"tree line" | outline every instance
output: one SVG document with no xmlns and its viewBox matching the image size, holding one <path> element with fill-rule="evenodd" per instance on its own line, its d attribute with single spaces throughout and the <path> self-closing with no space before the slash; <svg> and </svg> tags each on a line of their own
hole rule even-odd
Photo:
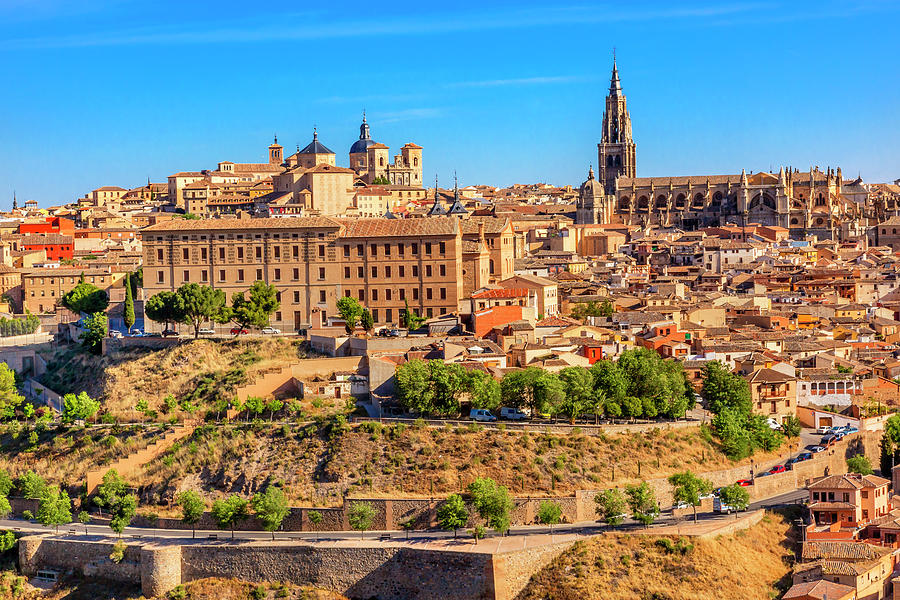
<svg viewBox="0 0 900 600">
<path fill-rule="evenodd" d="M 461 365 L 435 360 L 430 361 L 412 360 L 397 368 L 395 376 L 396 397 L 407 410 L 450 417 L 459 413 L 462 399 L 466 398 L 473 408 L 497 409 L 500 405 L 531 410 L 532 414 L 562 415 L 573 421 L 584 414 L 602 415 L 608 418 L 680 418 L 695 405 L 695 395 L 680 362 L 662 359 L 655 351 L 642 348 L 627 350 L 616 360 L 599 360 L 590 367 L 568 367 L 555 374 L 533 366 L 507 373 L 500 382 L 484 371 L 467 372 Z"/>
<path fill-rule="evenodd" d="M 252 326 L 260 328 L 267 326 L 271 315 L 280 308 L 277 288 L 260 281 L 255 281 L 246 292 L 236 292 L 232 295 L 230 307 L 227 303 L 225 292 L 207 285 L 192 283 L 184 284 L 174 292 L 159 292 L 147 300 L 144 308 L 145 314 L 149 319 L 164 324 L 167 330 L 172 323 L 182 323 L 193 327 L 195 339 L 199 337 L 199 329 L 205 322 L 226 323 L 233 322 L 238 328 L 242 329 Z"/>
<path fill-rule="evenodd" d="M 0 317 L 0 337 L 6 337 L 31 334 L 35 333 L 40 325 L 40 321 L 38 317 L 28 313 L 25 318 L 12 318 Z"/>
</svg>

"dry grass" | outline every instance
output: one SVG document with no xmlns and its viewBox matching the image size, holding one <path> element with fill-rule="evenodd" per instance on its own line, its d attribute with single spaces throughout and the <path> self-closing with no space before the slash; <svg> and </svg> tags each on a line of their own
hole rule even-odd
<svg viewBox="0 0 900 600">
<path fill-rule="evenodd" d="M 184 592 L 183 600 L 245 600 L 252 597 L 251 592 L 258 589 L 256 597 L 269 599 L 284 598 L 291 600 L 346 600 L 344 596 L 332 592 L 282 583 L 252 584 L 232 579 L 201 579 L 181 586 Z"/>
<path fill-rule="evenodd" d="M 363 423 L 332 438 L 329 425 L 275 427 L 265 425 L 199 429 L 194 436 L 151 463 L 136 484 L 145 487 L 145 501 L 166 503 L 181 489 L 196 488 L 213 497 L 230 493 L 252 494 L 273 481 L 282 483 L 293 500 L 323 504 L 338 503 L 345 491 L 357 495 L 427 496 L 460 491 L 477 477 L 489 476 L 518 493 L 560 494 L 666 476 L 678 470 L 710 471 L 735 465 L 695 428 L 604 436 L 566 435 L 489 430 L 476 427 L 436 429 Z"/>
<path fill-rule="evenodd" d="M 213 383 L 209 387 L 231 392 L 235 383 L 252 382 L 261 373 L 285 367 L 298 359 L 298 344 L 282 338 L 261 338 L 263 339 L 219 341 L 200 339 L 161 350 L 134 349 L 108 356 L 93 356 L 73 347 L 60 352 L 48 367 L 48 373 L 42 377 L 43 383 L 58 393 L 86 391 L 93 397 L 102 398 L 102 410 L 121 420 L 136 420 L 140 418 L 133 410 L 140 399 L 147 400 L 149 407 L 167 418 L 181 414 L 177 409 L 171 414 L 166 414 L 163 400 L 169 393 L 179 399 L 196 389 L 204 378 Z"/>
<path fill-rule="evenodd" d="M 789 518 L 772 513 L 748 530 L 710 540 L 671 539 L 669 550 L 661 539 L 650 536 L 604 535 L 576 545 L 534 576 L 525 590 L 518 596 L 518 600 L 573 600 L 614 598 L 624 600 L 705 600 L 712 598 L 727 600 L 766 600 L 779 596 L 789 587 L 796 540 L 792 537 Z"/>
<path fill-rule="evenodd" d="M 15 477 L 31 469 L 51 483 L 75 487 L 81 484 L 89 470 L 106 465 L 120 458 L 142 449 L 160 437 L 163 433 L 157 428 L 100 426 L 87 428 L 67 427 L 41 429 L 40 426 L 24 427 L 15 422 L 0 427 L 0 466 Z M 32 446 L 29 440 L 31 431 L 38 433 L 38 443 Z"/>
</svg>

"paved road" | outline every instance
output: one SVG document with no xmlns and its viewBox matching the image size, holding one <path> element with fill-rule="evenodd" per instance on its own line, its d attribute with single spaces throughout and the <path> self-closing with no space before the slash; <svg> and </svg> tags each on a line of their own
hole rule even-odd
<svg viewBox="0 0 900 600">
<path fill-rule="evenodd" d="M 211 539 L 231 540 L 231 532 L 219 530 L 198 530 L 193 539 L 191 530 L 181 530 L 128 527 L 123 534 L 126 538 L 177 540 L 181 541 L 195 539 L 197 542 L 207 542 Z M 361 536 L 359 532 L 346 531 L 315 532 L 275 532 L 275 539 L 280 540 L 330 541 L 359 540 Z M 552 534 L 596 535 L 610 529 L 596 520 L 571 524 L 561 524 L 553 527 Z M 807 496 L 806 490 L 800 489 L 751 503 L 749 510 L 793 504 Z M 98 537 L 109 537 L 113 535 L 107 525 L 90 525 L 70 524 L 59 528 L 60 534 Z M 0 520 L 0 529 L 12 529 L 17 531 L 41 533 L 52 533 L 55 529 L 19 519 Z M 369 540 L 400 541 L 407 539 L 407 533 L 395 531 L 370 531 L 362 535 Z M 408 536 L 410 540 L 436 540 L 453 538 L 453 532 L 430 530 L 413 532 Z M 551 533 L 550 528 L 542 525 L 513 526 L 508 535 L 537 535 Z M 236 531 L 233 538 L 237 540 L 272 540 L 272 533 L 262 531 Z M 670 511 L 661 515 L 654 526 L 661 526 L 684 523 L 686 519 L 676 519 Z M 638 522 L 628 519 L 616 530 L 623 531 L 643 528 Z M 722 520 L 727 516 L 701 512 L 698 516 L 699 521 Z"/>
</svg>

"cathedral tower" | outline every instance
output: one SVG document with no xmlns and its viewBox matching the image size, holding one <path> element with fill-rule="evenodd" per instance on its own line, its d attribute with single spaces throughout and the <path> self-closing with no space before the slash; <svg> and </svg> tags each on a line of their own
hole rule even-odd
<svg viewBox="0 0 900 600">
<path fill-rule="evenodd" d="M 615 181 L 618 176 L 636 177 L 636 147 L 632 138 L 632 128 L 630 116 L 627 110 L 626 99 L 621 87 L 615 57 L 609 92 L 606 100 L 601 141 L 598 145 L 599 179 L 607 194 L 615 194 Z"/>
</svg>

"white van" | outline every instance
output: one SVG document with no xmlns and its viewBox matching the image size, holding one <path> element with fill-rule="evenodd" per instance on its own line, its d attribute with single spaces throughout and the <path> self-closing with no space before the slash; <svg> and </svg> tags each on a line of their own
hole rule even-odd
<svg viewBox="0 0 900 600">
<path fill-rule="evenodd" d="M 493 422 L 498 419 L 493 415 L 486 409 L 471 409 L 470 414 L 470 418 L 476 421 L 489 422 Z"/>
<path fill-rule="evenodd" d="M 501 407 L 500 412 L 500 419 L 517 420 L 521 420 L 525 419 L 529 416 L 517 408 L 505 407 Z"/>
</svg>

